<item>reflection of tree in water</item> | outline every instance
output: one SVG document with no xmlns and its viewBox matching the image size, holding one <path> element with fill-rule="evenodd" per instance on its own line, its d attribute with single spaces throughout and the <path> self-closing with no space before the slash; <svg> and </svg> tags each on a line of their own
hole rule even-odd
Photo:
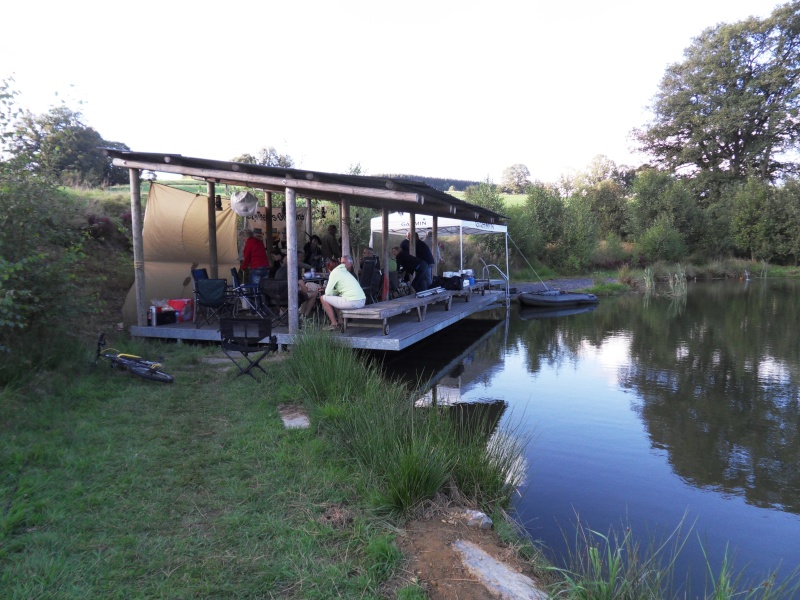
<svg viewBox="0 0 800 600">
<path fill-rule="evenodd" d="M 640 414 L 654 446 L 666 450 L 675 472 L 694 485 L 715 488 L 744 496 L 749 503 L 760 506 L 779 506 L 790 512 L 800 512 L 800 368 L 800 338 L 785 331 L 800 318 L 800 293 L 795 282 L 760 282 L 750 285 L 699 284 L 691 287 L 684 310 L 671 312 L 668 299 L 654 299 L 646 304 L 637 296 L 604 301 L 595 313 L 550 321 L 514 322 L 508 346 L 527 348 L 526 362 L 530 373 L 576 360 L 583 345 L 601 347 L 603 342 L 623 332 L 631 340 L 629 366 L 620 370 L 620 386 L 633 390 L 638 399 L 634 407 Z"/>
<path fill-rule="evenodd" d="M 760 506 L 781 506 L 788 511 L 800 512 L 800 425 L 797 360 L 800 344 L 795 336 L 786 336 L 785 324 L 798 322 L 797 286 L 778 286 L 770 291 L 763 285 L 751 286 L 696 285 L 687 299 L 686 312 L 676 319 L 665 318 L 666 304 L 653 303 L 647 308 L 632 302 L 625 310 L 632 331 L 631 364 L 620 373 L 621 386 L 635 390 L 639 399 L 635 407 L 647 426 L 653 445 L 667 450 L 675 472 L 696 486 L 706 486 L 744 495 L 748 502 Z"/>
</svg>

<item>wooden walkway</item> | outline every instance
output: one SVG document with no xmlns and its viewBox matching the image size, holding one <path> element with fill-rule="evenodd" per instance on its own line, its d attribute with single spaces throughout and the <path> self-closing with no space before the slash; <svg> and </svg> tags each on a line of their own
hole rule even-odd
<svg viewBox="0 0 800 600">
<path fill-rule="evenodd" d="M 424 320 L 419 322 L 416 310 L 392 317 L 390 321 L 391 326 L 389 335 L 383 335 L 383 328 L 350 328 L 344 333 L 332 333 L 352 348 L 397 351 L 402 350 L 427 337 L 477 312 L 500 306 L 505 306 L 505 292 L 489 290 L 483 295 L 473 294 L 467 302 L 465 298 L 454 297 L 449 310 L 445 310 L 445 303 L 431 305 L 428 309 Z M 174 340 L 186 340 L 220 342 L 220 334 L 216 325 L 204 325 L 198 328 L 192 323 L 178 323 L 153 327 L 131 326 L 130 333 L 134 337 Z M 287 327 L 276 327 L 272 333 L 277 336 L 279 344 L 292 346 L 294 336 L 290 335 Z"/>
</svg>

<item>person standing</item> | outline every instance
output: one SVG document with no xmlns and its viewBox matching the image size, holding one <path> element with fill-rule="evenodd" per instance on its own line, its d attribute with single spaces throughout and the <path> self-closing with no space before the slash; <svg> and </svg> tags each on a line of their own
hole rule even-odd
<svg viewBox="0 0 800 600">
<path fill-rule="evenodd" d="M 338 261 L 341 256 L 341 244 L 337 237 L 337 227 L 334 225 L 329 225 L 326 233 L 322 240 L 322 255 L 326 261 L 331 259 Z"/>
<path fill-rule="evenodd" d="M 343 256 L 340 261 L 340 265 L 333 269 L 330 274 L 324 295 L 320 297 L 321 304 L 331 324 L 325 330 L 331 331 L 340 329 L 340 315 L 338 311 L 342 309 L 361 308 L 366 304 L 366 297 L 362 288 L 358 281 L 352 274 L 353 262 L 351 256 Z"/>
<path fill-rule="evenodd" d="M 259 283 L 253 279 L 259 279 L 269 273 L 270 263 L 266 253 L 266 249 L 263 242 L 261 229 L 245 230 L 246 240 L 244 247 L 241 267 L 244 272 L 249 271 L 250 283 Z"/>
</svg>

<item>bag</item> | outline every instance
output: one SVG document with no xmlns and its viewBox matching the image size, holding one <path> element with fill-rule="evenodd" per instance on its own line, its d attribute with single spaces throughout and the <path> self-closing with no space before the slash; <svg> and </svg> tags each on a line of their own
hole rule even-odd
<svg viewBox="0 0 800 600">
<path fill-rule="evenodd" d="M 447 290 L 451 290 L 458 291 L 463 289 L 463 280 L 461 276 L 444 277 L 442 279 L 441 286 Z"/>
</svg>

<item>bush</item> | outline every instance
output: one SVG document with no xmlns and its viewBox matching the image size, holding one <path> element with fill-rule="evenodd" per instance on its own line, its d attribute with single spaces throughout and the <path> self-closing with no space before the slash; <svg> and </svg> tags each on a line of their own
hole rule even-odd
<svg viewBox="0 0 800 600">
<path fill-rule="evenodd" d="M 676 262 L 685 257 L 687 250 L 686 245 L 681 234 L 673 225 L 669 217 L 662 215 L 656 219 L 655 224 L 646 230 L 637 244 L 639 252 L 643 255 L 648 263 L 653 263 L 658 261 L 671 262 Z"/>
</svg>

